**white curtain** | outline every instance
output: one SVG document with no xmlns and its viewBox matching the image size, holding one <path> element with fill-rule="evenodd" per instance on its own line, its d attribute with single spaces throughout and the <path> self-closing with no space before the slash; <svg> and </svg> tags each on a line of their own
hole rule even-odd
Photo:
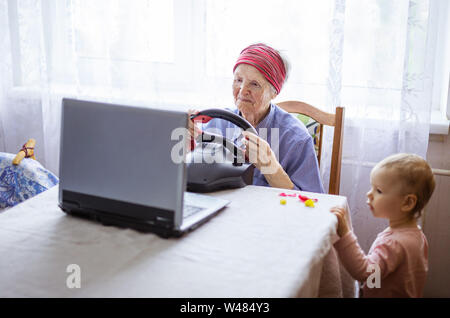
<svg viewBox="0 0 450 318">
<path fill-rule="evenodd" d="M 411 152 L 426 158 L 428 143 L 430 121 L 436 36 L 437 1 L 410 0 L 412 1 L 383 1 L 371 2 L 369 6 L 367 1 L 347 1 L 344 27 L 342 29 L 345 37 L 343 50 L 342 85 L 340 92 L 340 104 L 346 106 L 346 118 L 342 172 L 341 193 L 347 196 L 352 210 L 352 219 L 356 234 L 363 249 L 367 252 L 378 233 L 386 227 L 388 221 L 373 218 L 366 204 L 370 172 L 375 163 L 389 155 L 399 152 Z M 347 65 L 352 64 L 351 71 Z"/>
<path fill-rule="evenodd" d="M 377 161 L 395 152 L 413 152 L 425 157 L 428 143 L 434 49 L 437 33 L 433 24 L 437 0 L 279 0 L 95 0 L 0 0 L 0 151 L 16 152 L 29 137 L 37 140 L 36 153 L 38 160 L 51 171 L 58 175 L 60 114 L 61 98 L 65 96 L 180 109 L 216 107 L 233 107 L 231 89 L 232 67 L 241 49 L 252 43 L 264 42 L 282 51 L 292 64 L 291 74 L 277 101 L 292 99 L 301 100 L 331 112 L 339 104 L 346 107 L 341 185 L 341 194 L 348 196 L 356 233 L 364 249 L 368 249 L 376 234 L 385 226 L 385 222 L 373 219 L 365 204 L 370 170 Z M 326 189 L 328 185 L 330 151 L 325 151 L 321 169 Z M 328 133 L 324 149 L 330 149 L 331 137 Z"/>
</svg>

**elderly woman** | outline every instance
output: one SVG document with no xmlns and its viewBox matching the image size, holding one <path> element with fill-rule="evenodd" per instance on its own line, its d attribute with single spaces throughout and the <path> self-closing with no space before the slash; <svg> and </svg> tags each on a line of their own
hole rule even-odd
<svg viewBox="0 0 450 318">
<path fill-rule="evenodd" d="M 254 174 L 253 184 L 281 188 L 323 193 L 324 191 L 320 176 L 312 138 L 303 124 L 298 120 L 271 102 L 279 93 L 287 77 L 288 69 L 288 63 L 283 59 L 278 51 L 264 44 L 259 43 L 246 47 L 240 54 L 233 69 L 234 77 L 232 88 L 236 109 L 230 110 L 246 119 L 258 131 L 260 137 L 248 132 L 241 132 L 244 137 L 245 152 L 250 161 L 256 168 Z M 214 118 L 208 125 L 208 129 L 213 127 L 222 131 L 223 136 L 226 136 L 226 130 L 232 128 L 239 129 L 230 122 Z M 271 142 L 278 142 L 278 155 L 273 152 Z M 278 128 L 278 140 L 272 138 L 273 128 Z M 190 127 L 191 135 L 194 131 L 194 126 L 191 122 Z M 196 113 L 190 109 L 189 113 Z"/>
</svg>

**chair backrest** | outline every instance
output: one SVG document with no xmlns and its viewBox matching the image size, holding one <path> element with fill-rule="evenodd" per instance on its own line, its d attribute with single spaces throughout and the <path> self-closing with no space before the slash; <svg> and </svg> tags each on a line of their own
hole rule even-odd
<svg viewBox="0 0 450 318">
<path fill-rule="evenodd" d="M 329 194 L 339 195 L 342 152 L 344 119 L 345 107 L 337 107 L 334 114 L 325 112 L 313 106 L 303 102 L 297 101 L 284 101 L 276 104 L 282 109 L 290 113 L 294 113 L 306 115 L 319 123 L 318 157 L 319 167 L 320 165 L 322 151 L 323 127 L 325 125 L 334 127 L 334 133 L 332 150 L 329 186 Z"/>
</svg>

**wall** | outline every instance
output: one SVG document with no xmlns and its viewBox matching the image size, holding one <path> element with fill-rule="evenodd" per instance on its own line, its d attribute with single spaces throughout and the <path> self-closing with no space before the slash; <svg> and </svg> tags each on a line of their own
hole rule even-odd
<svg viewBox="0 0 450 318">
<path fill-rule="evenodd" d="M 450 176 L 442 176 L 436 175 L 436 187 L 432 197 L 426 209 L 422 220 L 423 228 L 429 244 L 429 272 L 424 294 L 425 297 L 450 297 Z M 450 135 L 430 135 L 429 147 L 427 154 L 427 160 L 434 169 L 441 169 L 450 170 Z"/>
</svg>

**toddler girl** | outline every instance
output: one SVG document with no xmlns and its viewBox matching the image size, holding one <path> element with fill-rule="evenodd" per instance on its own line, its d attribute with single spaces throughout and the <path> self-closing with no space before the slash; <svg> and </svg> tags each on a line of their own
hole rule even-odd
<svg viewBox="0 0 450 318">
<path fill-rule="evenodd" d="M 389 219 L 389 227 L 379 234 L 370 249 L 369 254 L 365 255 L 360 247 L 354 234 L 350 229 L 345 217 L 346 210 L 340 207 L 334 207 L 330 211 L 338 217 L 338 225 L 337 232 L 340 238 L 334 245 L 344 266 L 350 274 L 354 278 L 362 283 L 361 297 L 422 297 L 428 266 L 428 245 L 425 235 L 417 224 L 417 220 L 432 194 L 435 186 L 434 177 L 430 167 L 425 160 L 414 154 L 396 154 L 384 159 L 373 168 L 370 176 L 371 188 L 367 195 L 367 202 L 372 213 L 376 217 Z"/>
</svg>

